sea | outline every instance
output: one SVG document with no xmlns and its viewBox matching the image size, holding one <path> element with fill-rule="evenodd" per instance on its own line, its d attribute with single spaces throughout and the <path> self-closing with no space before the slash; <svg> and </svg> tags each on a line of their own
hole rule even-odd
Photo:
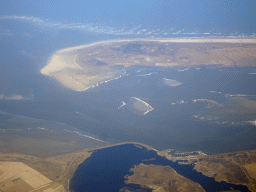
<svg viewBox="0 0 256 192">
<path fill-rule="evenodd" d="M 255 149 L 256 145 L 255 139 L 256 135 L 255 127 L 256 111 L 255 91 L 256 67 L 222 67 L 218 66 L 206 67 L 199 66 L 161 69 L 153 67 L 144 67 L 136 66 L 126 69 L 126 75 L 121 78 L 109 82 L 83 92 L 77 92 L 64 87 L 51 77 L 44 76 L 39 72 L 46 65 L 53 54 L 58 50 L 69 47 L 87 44 L 103 40 L 144 38 L 148 39 L 167 38 L 255 38 L 256 28 L 255 2 L 250 0 L 236 1 L 228 0 L 184 1 L 148 0 L 134 1 L 79 1 L 73 2 L 63 1 L 54 3 L 48 0 L 44 1 L 11 1 L 5 0 L 1 2 L 0 15 L 0 118 L 2 122 L 9 121 L 4 117 L 5 113 L 54 122 L 63 123 L 89 134 L 98 139 L 114 143 L 129 141 L 134 141 L 147 144 L 159 150 L 170 149 L 181 151 L 202 151 L 207 154 L 213 154 L 225 152 Z M 77 191 L 82 190 L 78 184 L 78 174 L 85 173 L 81 179 L 88 178 L 88 173 L 83 166 L 95 167 L 99 160 L 103 166 L 109 166 L 113 168 L 111 161 L 103 162 L 98 157 L 104 154 L 104 158 L 111 158 L 107 154 L 118 149 L 118 153 L 114 156 L 119 162 L 123 155 L 128 158 L 115 182 L 118 186 L 135 188 L 139 186 L 127 186 L 123 181 L 130 168 L 145 158 L 157 158 L 155 164 L 170 165 L 179 173 L 193 179 L 189 174 L 199 175 L 192 170 L 192 165 L 186 165 L 186 169 L 181 166 L 161 158 L 152 151 L 136 148 L 132 145 L 124 145 L 100 150 L 96 152 L 79 167 L 71 183 L 71 188 Z M 142 115 L 135 114 L 128 105 L 131 98 L 137 98 L 150 105 L 154 109 L 147 113 Z M 220 187 L 215 190 L 224 189 L 227 184 L 214 182 L 211 177 L 200 183 L 206 190 L 205 181 L 210 181 Z M 170 87 L 164 83 L 164 78 L 181 83 L 175 87 Z M 129 149 L 134 155 L 128 155 Z M 97 185 L 92 183 L 92 189 Z M 200 174 L 198 178 L 205 177 Z"/>
</svg>

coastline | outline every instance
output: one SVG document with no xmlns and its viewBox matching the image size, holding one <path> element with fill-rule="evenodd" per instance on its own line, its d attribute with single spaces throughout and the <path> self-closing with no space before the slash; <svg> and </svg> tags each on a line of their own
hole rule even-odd
<svg viewBox="0 0 256 192">
<path fill-rule="evenodd" d="M 110 144 L 105 146 L 86 149 L 81 150 L 70 153 L 65 154 L 47 158 L 40 158 L 32 156 L 19 154 L 1 154 L 0 162 L 1 161 L 18 162 L 22 162 L 30 167 L 34 169 L 43 175 L 52 180 L 54 185 L 62 185 L 65 189 L 65 191 L 70 191 L 70 182 L 75 172 L 78 168 L 78 166 L 84 162 L 86 158 L 89 158 L 92 153 L 97 150 L 117 146 L 128 144 L 132 144 L 139 148 L 144 147 L 148 150 L 153 150 L 157 152 L 157 154 L 170 160 L 174 162 L 176 160 L 167 158 L 166 154 L 173 149 L 167 149 L 163 151 L 159 151 L 148 145 L 142 143 L 136 142 L 122 142 L 118 143 Z M 251 158 L 255 156 L 256 159 L 256 150 L 251 150 L 247 151 L 241 151 L 226 153 L 217 154 L 208 156 L 206 155 L 196 157 L 192 155 L 183 157 L 184 159 L 189 158 L 193 161 L 184 164 L 189 164 L 194 163 L 196 166 L 196 170 L 207 176 L 213 177 L 211 174 L 215 174 L 214 179 L 220 183 L 223 179 L 230 183 L 238 184 L 242 184 L 247 186 L 252 189 L 254 185 L 250 183 L 244 183 L 232 177 L 227 177 L 225 173 L 229 173 L 229 167 L 236 166 L 241 168 L 243 172 L 247 173 L 247 165 L 251 165 L 249 161 L 247 164 L 246 160 L 247 158 L 243 156 L 249 153 Z M 233 158 L 240 156 L 243 158 L 243 162 L 239 163 Z M 215 169 L 216 164 L 215 159 L 219 161 L 219 165 L 221 169 Z M 228 159 L 228 163 L 229 162 L 227 167 L 222 167 L 222 161 L 226 162 Z M 204 167 L 205 163 L 208 163 L 207 169 L 203 169 L 200 167 Z M 247 174 L 246 175 L 251 181 L 251 176 Z M 178 157 L 177 160 L 183 160 Z M 182 152 L 185 153 L 190 153 L 188 152 Z"/>
<path fill-rule="evenodd" d="M 242 61 L 245 63 L 252 62 L 254 57 L 252 52 L 255 50 L 256 38 L 222 38 L 185 38 L 147 39 L 143 38 L 133 39 L 120 39 L 104 41 L 100 41 L 88 44 L 61 49 L 54 52 L 48 61 L 47 65 L 40 70 L 41 74 L 51 77 L 59 82 L 64 86 L 77 91 L 85 91 L 91 88 L 97 87 L 100 84 L 113 79 L 121 71 L 116 71 L 110 68 L 114 65 L 120 65 L 127 67 L 134 65 L 165 67 L 173 67 L 197 65 L 215 65 L 213 64 L 228 66 L 239 65 L 243 65 Z M 156 46 L 161 46 L 170 43 L 176 43 L 175 54 L 169 55 L 165 51 L 162 57 L 157 56 L 153 47 L 149 55 L 148 51 L 147 53 L 138 58 L 136 57 L 136 53 L 131 52 L 129 59 L 125 58 L 126 53 L 112 49 L 117 46 L 121 46 L 130 42 L 142 44 L 146 42 L 156 43 Z M 100 62 L 105 64 L 101 66 L 94 62 Z M 117 53 L 117 57 L 112 57 L 111 54 Z M 205 49 L 214 46 L 210 50 L 202 51 Z M 168 47 L 169 51 L 172 51 L 172 47 Z M 227 56 L 223 56 L 223 52 L 229 55 Z M 195 48 L 195 44 L 198 44 L 197 49 Z M 239 46 L 245 44 L 245 47 Z"/>
<path fill-rule="evenodd" d="M 61 49 L 56 51 L 55 53 L 63 54 L 63 53 L 75 51 L 97 45 L 102 44 L 117 43 L 122 42 L 141 41 L 145 41 L 164 42 L 185 43 L 256 43 L 256 38 L 225 38 L 221 37 L 217 38 L 216 37 L 208 38 L 193 38 L 189 37 L 191 38 L 161 38 L 147 39 L 143 38 L 125 39 L 109 40 L 103 41 L 99 41 L 92 43 L 71 47 Z"/>
<path fill-rule="evenodd" d="M 128 144 L 133 144 L 138 147 L 141 146 L 145 147 L 148 150 L 153 150 L 157 152 L 159 151 L 150 146 L 142 143 L 136 142 L 123 142 L 121 143 L 117 143 L 95 148 L 80 150 L 73 153 L 74 154 L 87 152 L 92 153 L 94 153 L 92 152 L 101 149 L 103 149 L 116 146 Z M 77 161 L 73 164 L 74 166 L 75 167 L 69 168 L 69 174 L 63 176 L 68 176 L 64 178 L 68 179 L 66 181 L 66 186 L 64 182 L 61 182 L 68 191 L 70 191 L 70 181 L 72 178 L 79 165 L 83 163 L 88 157 L 86 157 L 82 160 L 81 158 L 80 161 Z M 69 167 L 65 168 L 68 169 L 68 168 Z M 66 155 L 68 155 L 67 153 Z M 71 165 L 69 166 L 71 167 Z M 63 174 L 65 174 L 64 172 Z M 138 145 L 140 146 L 137 146 Z"/>
<path fill-rule="evenodd" d="M 194 164 L 196 168 L 194 168 L 197 172 L 201 172 L 204 176 L 211 177 L 217 182 L 221 182 L 224 181 L 230 184 L 247 186 L 250 190 L 254 191 L 255 187 L 251 176 L 247 173 L 249 169 L 246 168 L 247 165 L 252 165 L 247 163 L 248 158 L 244 157 L 247 153 L 252 158 L 256 157 L 256 150 L 250 150 L 246 151 L 242 151 L 223 153 L 208 156 L 204 154 L 197 157 L 192 154 L 188 156 L 192 161 L 187 163 L 177 162 L 180 164 Z M 164 153 L 170 151 L 167 149 L 163 151 L 159 151 L 145 144 L 136 142 L 123 142 L 100 147 L 87 150 L 90 152 L 101 149 L 128 144 L 133 144 L 137 147 L 141 148 L 142 146 L 147 148 L 147 150 L 152 150 L 156 151 L 158 155 L 167 159 L 175 163 L 175 160 L 167 158 Z M 237 171 L 238 174 L 245 174 L 246 178 L 249 182 L 244 181 L 245 178 L 236 178 L 233 174 L 232 176 L 233 171 Z M 83 162 L 77 165 L 73 173 L 77 170 L 78 166 Z M 241 156 L 240 163 L 236 158 Z M 193 153 L 191 152 L 184 152 L 182 153 L 177 154 Z M 73 174 L 69 179 L 68 182 L 72 179 Z M 68 190 L 70 191 L 70 186 L 68 186 Z M 178 158 L 177 160 L 183 160 Z M 206 168 L 205 164 L 208 164 Z M 186 159 L 186 155 L 185 157 L 182 158 Z M 219 169 L 216 169 L 216 165 L 217 167 Z"/>
</svg>

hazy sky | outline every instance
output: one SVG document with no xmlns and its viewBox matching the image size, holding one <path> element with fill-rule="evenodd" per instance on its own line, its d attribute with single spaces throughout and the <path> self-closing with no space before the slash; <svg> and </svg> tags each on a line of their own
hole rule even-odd
<svg viewBox="0 0 256 192">
<path fill-rule="evenodd" d="M 174 33 L 189 32 L 212 33 L 239 34 L 251 34 L 256 32 L 256 1 L 254 0 L 113 0 L 109 1 L 101 0 L 88 1 L 80 0 L 74 1 L 60 0 L 53 1 L 47 0 L 43 1 L 29 0 L 25 1 L 15 0 L 12 1 L 6 0 L 1 1 L 0 16 L 20 16 L 33 17 L 52 22 L 59 22 L 70 25 L 89 24 L 95 27 L 115 28 L 119 30 L 129 31 L 137 27 L 141 30 L 146 30 L 139 33 L 145 33 L 153 30 L 157 30 L 162 33 Z"/>
</svg>

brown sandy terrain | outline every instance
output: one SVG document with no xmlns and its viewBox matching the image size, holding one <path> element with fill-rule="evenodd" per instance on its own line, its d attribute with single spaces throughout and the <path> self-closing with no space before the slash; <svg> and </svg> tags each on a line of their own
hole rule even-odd
<svg viewBox="0 0 256 192">
<path fill-rule="evenodd" d="M 137 166 L 136 166 L 131 170 L 135 173 L 132 175 L 127 177 L 128 180 L 125 182 L 130 183 L 137 184 L 153 189 L 153 192 L 177 191 L 190 192 L 201 192 L 205 191 L 199 184 L 192 181 L 178 174 L 175 170 L 168 166 L 152 165 L 145 165 L 141 163 Z"/>
<path fill-rule="evenodd" d="M 52 76 L 65 86 L 78 91 L 83 91 L 113 79 L 118 78 L 124 73 L 124 69 L 133 66 L 175 67 L 197 65 L 241 66 L 256 66 L 256 39 L 177 39 L 151 40 L 140 39 L 136 40 L 123 40 L 99 42 L 87 45 L 59 50 L 55 53 L 49 61 L 48 65 L 41 70 L 41 74 Z"/>
<path fill-rule="evenodd" d="M 251 178 L 252 177 L 254 179 L 256 179 L 256 163 L 249 163 L 251 164 L 246 164 L 245 167 L 247 170 Z"/>
<path fill-rule="evenodd" d="M 249 151 L 245 151 L 230 153 L 220 154 L 202 157 L 200 161 L 196 162 L 195 169 L 200 172 L 209 177 L 214 177 L 216 181 L 225 181 L 229 183 L 246 185 L 251 191 L 256 191 L 256 168 L 255 164 L 256 160 L 256 150 L 251 150 Z"/>
<path fill-rule="evenodd" d="M 33 191 L 38 191 L 43 188 L 53 192 L 58 191 L 65 191 L 64 187 L 56 182 L 52 187 L 53 182 L 49 179 L 40 173 L 21 162 L 10 162 L 2 161 L 4 162 L 0 162 L 0 190 L 5 192 L 20 191 L 24 192 Z"/>
<path fill-rule="evenodd" d="M 27 192 L 32 190 L 39 191 L 47 190 L 57 192 L 68 191 L 69 180 L 72 178 L 74 172 L 79 164 L 89 157 L 91 153 L 84 151 L 79 151 L 73 153 L 47 158 L 41 158 L 27 155 L 17 154 L 0 154 L 0 191 L 8 192 L 11 191 L 22 191 L 19 189 L 23 188 Z"/>
</svg>

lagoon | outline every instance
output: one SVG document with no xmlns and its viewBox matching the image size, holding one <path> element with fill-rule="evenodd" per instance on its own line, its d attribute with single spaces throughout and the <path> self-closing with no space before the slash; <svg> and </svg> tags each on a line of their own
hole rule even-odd
<svg viewBox="0 0 256 192">
<path fill-rule="evenodd" d="M 205 176 L 193 169 L 193 165 L 181 165 L 176 162 L 173 162 L 165 158 L 158 155 L 156 151 L 148 150 L 142 146 L 136 146 L 132 144 L 126 144 L 97 150 L 92 153 L 92 155 L 81 164 L 80 164 L 75 172 L 73 177 L 70 182 L 70 190 L 73 192 L 86 192 L 84 191 L 93 192 L 97 191 L 106 192 L 112 192 L 127 189 L 133 190 L 137 189 L 141 189 L 141 191 L 151 191 L 150 189 L 146 189 L 138 185 L 128 184 L 125 183 L 125 175 L 131 175 L 130 169 L 135 166 L 143 162 L 143 164 L 151 164 L 167 166 L 167 165 L 174 169 L 179 174 L 193 181 L 198 183 L 208 192 L 213 192 L 227 190 L 232 187 L 236 190 L 248 192 L 249 191 L 246 186 L 230 184 L 223 181 L 221 182 L 216 182 L 213 178 Z M 156 160 L 148 161 L 142 161 L 148 159 L 155 159 Z"/>
</svg>

